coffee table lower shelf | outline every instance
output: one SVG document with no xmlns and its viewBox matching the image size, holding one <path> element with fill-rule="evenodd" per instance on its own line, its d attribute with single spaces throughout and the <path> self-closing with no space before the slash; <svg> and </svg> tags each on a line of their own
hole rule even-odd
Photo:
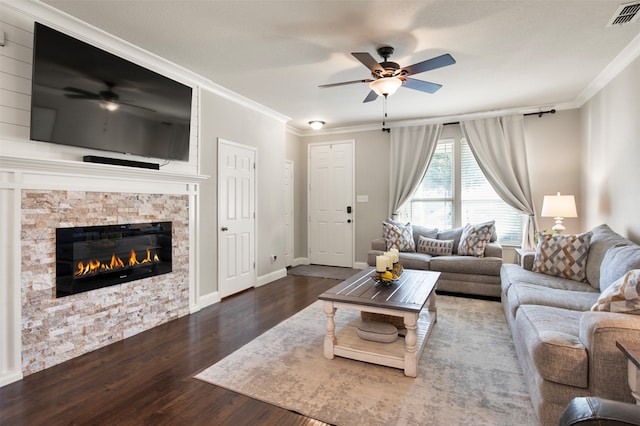
<svg viewBox="0 0 640 426">
<path fill-rule="evenodd" d="M 417 363 L 421 356 L 429 336 L 437 319 L 437 314 L 433 303 L 429 309 L 425 306 L 416 320 L 415 335 L 415 345 L 410 345 L 410 333 L 407 328 L 407 336 L 401 337 L 391 343 L 383 343 L 365 340 L 358 336 L 357 329 L 360 319 L 355 319 L 333 333 L 333 337 L 328 333 L 325 339 L 325 357 L 331 359 L 335 356 L 396 368 L 403 369 L 406 376 L 417 377 Z M 364 311 L 399 316 L 397 311 L 393 312 L 383 309 L 361 309 Z M 343 305 L 339 303 L 333 303 L 333 308 L 341 308 L 354 309 L 353 305 Z"/>
</svg>

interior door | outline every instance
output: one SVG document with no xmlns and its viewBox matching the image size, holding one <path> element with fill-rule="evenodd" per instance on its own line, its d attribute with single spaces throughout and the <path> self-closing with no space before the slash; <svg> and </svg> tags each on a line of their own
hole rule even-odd
<svg viewBox="0 0 640 426">
<path fill-rule="evenodd" d="M 237 144 L 219 139 L 218 146 L 218 264 L 219 291 L 222 298 L 254 286 L 256 281 L 255 262 L 255 157 L 256 153 L 254 148 Z"/>
<path fill-rule="evenodd" d="M 294 251 L 294 179 L 294 165 L 292 161 L 285 161 L 284 166 L 284 191 L 285 195 L 284 208 L 285 246 L 284 255 L 284 261 L 285 267 L 293 265 Z"/>
<path fill-rule="evenodd" d="M 353 141 L 322 144 L 313 144 L 309 146 L 309 182 L 308 195 L 309 227 L 308 242 L 310 263 L 314 264 L 349 267 L 353 265 L 354 218 L 353 203 Z"/>
</svg>

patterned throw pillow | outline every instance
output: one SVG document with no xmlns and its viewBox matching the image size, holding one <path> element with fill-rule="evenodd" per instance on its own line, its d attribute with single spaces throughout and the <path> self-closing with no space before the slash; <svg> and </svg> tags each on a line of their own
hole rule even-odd
<svg viewBox="0 0 640 426">
<path fill-rule="evenodd" d="M 383 237 L 386 242 L 386 246 L 387 250 L 395 248 L 402 252 L 415 252 L 415 243 L 413 237 L 413 231 L 410 223 L 405 224 L 401 224 L 397 222 L 383 221 Z"/>
<path fill-rule="evenodd" d="M 484 253 L 486 246 L 489 242 L 493 233 L 494 233 L 495 221 L 490 221 L 475 225 L 468 224 L 464 227 L 458 248 L 458 254 L 479 257 L 484 257 Z"/>
<path fill-rule="evenodd" d="M 586 265 L 592 232 L 588 232 L 581 234 L 550 234 L 538 233 L 538 243 L 534 260 L 533 271 L 577 281 L 586 281 Z"/>
<path fill-rule="evenodd" d="M 604 311 L 635 314 L 640 314 L 640 269 L 635 269 L 628 272 L 609 286 L 606 290 L 602 292 L 597 302 L 591 309 L 593 311 Z"/>
<path fill-rule="evenodd" d="M 448 256 L 452 255 L 453 249 L 454 240 L 441 240 L 429 238 L 422 236 L 419 237 L 417 252 L 429 254 L 435 256 Z"/>
</svg>

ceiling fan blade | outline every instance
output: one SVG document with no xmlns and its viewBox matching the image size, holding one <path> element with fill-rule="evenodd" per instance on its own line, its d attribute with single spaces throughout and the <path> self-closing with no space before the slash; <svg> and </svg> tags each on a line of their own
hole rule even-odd
<svg viewBox="0 0 640 426">
<path fill-rule="evenodd" d="M 443 54 L 443 55 L 426 60 L 403 68 L 404 71 L 406 71 L 406 75 L 411 75 L 439 68 L 457 63 L 450 54 Z"/>
<path fill-rule="evenodd" d="M 62 90 L 72 92 L 78 94 L 84 95 L 88 97 L 94 98 L 98 98 L 99 96 L 98 94 L 87 91 L 79 88 L 71 87 L 66 87 Z"/>
<path fill-rule="evenodd" d="M 404 79 L 403 87 L 405 87 L 416 90 L 428 93 L 434 93 L 442 87 L 442 85 L 435 83 L 409 78 Z"/>
<path fill-rule="evenodd" d="M 339 86 L 352 84 L 359 83 L 369 83 L 373 81 L 372 79 L 362 79 L 360 80 L 347 81 L 345 82 L 333 83 L 317 86 L 321 88 L 326 88 Z"/>
<path fill-rule="evenodd" d="M 72 99 L 82 99 L 97 100 L 101 98 L 97 95 L 88 93 L 89 94 L 65 94 L 66 97 Z"/>
<path fill-rule="evenodd" d="M 375 91 L 371 90 L 363 102 L 364 103 L 370 102 L 376 100 L 378 96 Z"/>
<path fill-rule="evenodd" d="M 118 103 L 122 105 L 126 105 L 127 106 L 145 110 L 152 112 L 157 112 L 156 110 L 149 108 L 125 102 L 122 102 L 120 101 L 116 103 Z"/>
<path fill-rule="evenodd" d="M 380 65 L 368 52 L 352 52 L 352 55 L 357 59 L 370 70 L 373 72 L 384 73 L 384 69 Z"/>
</svg>

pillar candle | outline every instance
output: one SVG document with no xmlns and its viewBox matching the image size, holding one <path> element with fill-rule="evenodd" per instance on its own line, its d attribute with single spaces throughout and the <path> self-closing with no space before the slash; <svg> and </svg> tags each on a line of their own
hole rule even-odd
<svg viewBox="0 0 640 426">
<path fill-rule="evenodd" d="M 387 264 L 387 260 L 386 256 L 380 255 L 381 256 L 376 256 L 376 271 L 379 272 L 385 272 L 386 270 Z"/>
</svg>

